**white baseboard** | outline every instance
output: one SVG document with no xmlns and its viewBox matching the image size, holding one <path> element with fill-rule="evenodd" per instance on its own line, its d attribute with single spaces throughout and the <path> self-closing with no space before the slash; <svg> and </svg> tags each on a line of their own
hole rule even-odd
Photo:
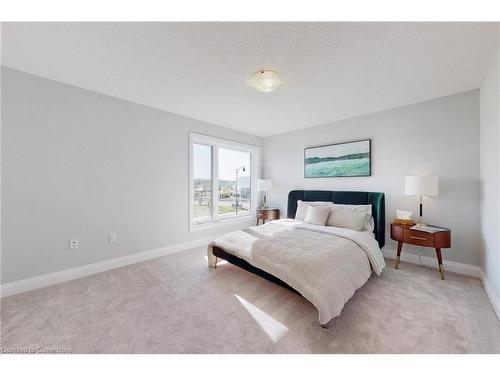
<svg viewBox="0 0 500 375">
<path fill-rule="evenodd" d="M 500 322 L 500 299 L 498 295 L 496 294 L 487 277 L 483 270 L 481 268 L 480 274 L 480 278 L 486 293 L 496 313 L 497 317 Z"/>
<path fill-rule="evenodd" d="M 124 266 L 155 258 L 171 254 L 193 248 L 198 246 L 207 245 L 212 240 L 219 236 L 213 236 L 172 245 L 147 251 L 94 263 L 78 267 L 34 277 L 4 284 L 1 285 L 1 296 L 3 297 L 20 293 L 56 284 Z"/>
<path fill-rule="evenodd" d="M 478 266 L 470 265 L 451 261 L 443 260 L 443 264 L 446 272 L 448 271 L 464 275 L 480 278 L 481 274 L 481 268 Z M 413 253 L 403 251 L 401 254 L 401 261 L 420 265 L 422 264 L 426 266 L 438 269 L 437 259 L 434 257 L 425 256 L 421 256 L 421 263 L 418 255 Z M 387 248 L 383 247 L 382 251 L 385 257 L 392 259 L 396 258 L 397 253 L 396 249 Z"/>
</svg>

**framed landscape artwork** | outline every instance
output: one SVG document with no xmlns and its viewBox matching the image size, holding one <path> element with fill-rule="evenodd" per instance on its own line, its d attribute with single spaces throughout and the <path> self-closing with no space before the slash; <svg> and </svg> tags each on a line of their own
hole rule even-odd
<svg viewBox="0 0 500 375">
<path fill-rule="evenodd" d="M 327 145 L 305 148 L 304 153 L 304 178 L 346 177 L 371 176 L 371 139 L 363 140 Z"/>
</svg>

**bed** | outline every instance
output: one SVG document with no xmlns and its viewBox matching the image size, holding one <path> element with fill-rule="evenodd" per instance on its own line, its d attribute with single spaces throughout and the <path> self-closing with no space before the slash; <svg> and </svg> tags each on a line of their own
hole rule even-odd
<svg viewBox="0 0 500 375">
<path fill-rule="evenodd" d="M 318 310 L 320 324 L 325 328 L 329 321 L 340 314 L 343 307 L 358 288 L 365 284 L 373 272 L 379 276 L 386 265 L 381 250 L 385 243 L 385 209 L 384 194 L 375 192 L 324 191 L 314 190 L 293 190 L 288 193 L 287 219 L 276 220 L 257 227 L 252 227 L 232 232 L 218 238 L 210 243 L 207 253 L 209 267 L 216 268 L 218 257 L 256 274 L 301 295 L 313 304 Z M 294 219 L 296 214 L 298 201 L 309 202 L 329 202 L 342 205 L 371 205 L 373 221 L 373 230 L 355 230 L 331 226 L 321 226 Z"/>
</svg>

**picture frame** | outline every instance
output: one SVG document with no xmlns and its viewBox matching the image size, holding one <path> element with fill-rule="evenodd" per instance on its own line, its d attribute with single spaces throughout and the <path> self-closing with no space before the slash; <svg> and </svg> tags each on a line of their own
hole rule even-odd
<svg viewBox="0 0 500 375">
<path fill-rule="evenodd" d="M 310 178 L 354 177 L 367 177 L 371 176 L 371 139 L 361 139 L 352 141 L 337 143 L 308 147 L 304 149 L 304 178 Z"/>
</svg>

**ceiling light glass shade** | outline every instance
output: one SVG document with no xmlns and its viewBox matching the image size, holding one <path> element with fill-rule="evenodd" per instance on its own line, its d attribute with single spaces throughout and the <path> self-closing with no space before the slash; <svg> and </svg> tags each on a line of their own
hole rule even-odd
<svg viewBox="0 0 500 375">
<path fill-rule="evenodd" d="M 271 70 L 260 70 L 250 75 L 247 79 L 247 83 L 254 88 L 259 91 L 264 92 L 270 92 L 274 90 L 280 86 L 282 82 L 280 75 L 276 72 Z"/>
</svg>

